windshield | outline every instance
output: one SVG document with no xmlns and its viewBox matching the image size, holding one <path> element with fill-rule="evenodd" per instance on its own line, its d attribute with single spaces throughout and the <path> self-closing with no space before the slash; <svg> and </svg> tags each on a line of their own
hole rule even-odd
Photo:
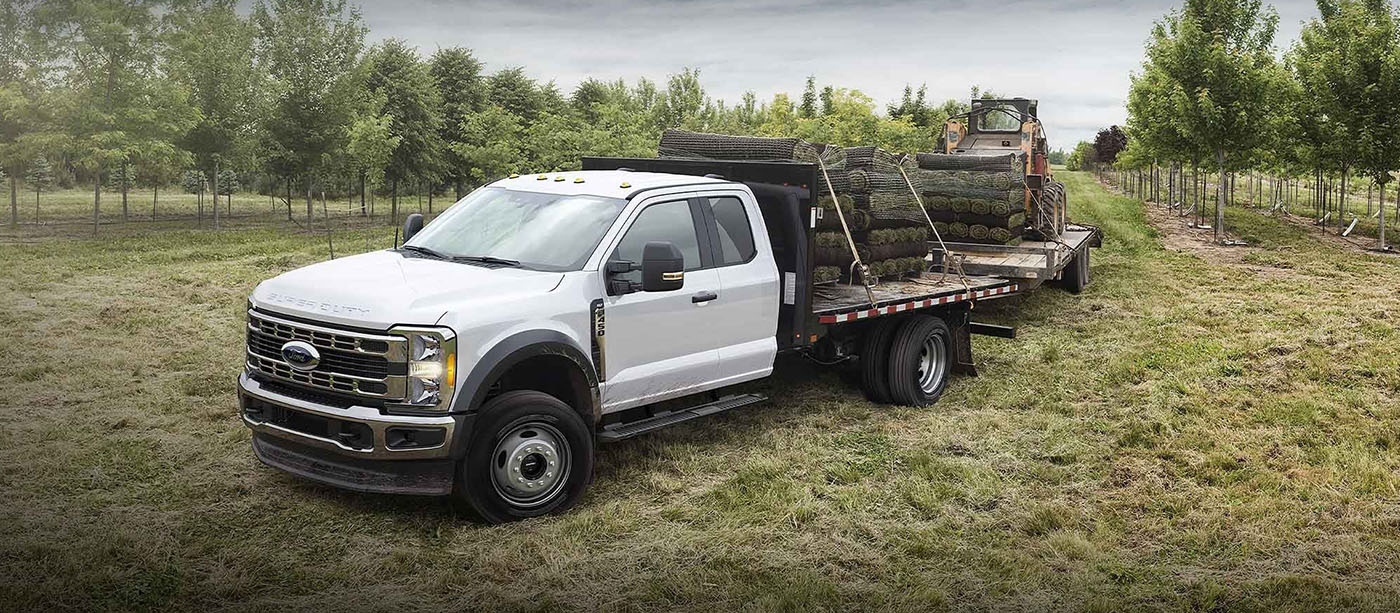
<svg viewBox="0 0 1400 613">
<path fill-rule="evenodd" d="M 591 196 L 549 194 L 485 187 L 472 192 L 406 242 L 405 246 L 422 247 L 449 257 L 473 258 L 486 257 L 518 261 L 521 266 L 540 270 L 565 271 L 580 269 L 626 204 L 622 199 Z"/>
<path fill-rule="evenodd" d="M 982 107 L 986 111 L 979 117 L 979 130 L 984 131 L 1019 131 L 1022 125 L 1020 111 L 1010 104 L 999 104 Z"/>
</svg>

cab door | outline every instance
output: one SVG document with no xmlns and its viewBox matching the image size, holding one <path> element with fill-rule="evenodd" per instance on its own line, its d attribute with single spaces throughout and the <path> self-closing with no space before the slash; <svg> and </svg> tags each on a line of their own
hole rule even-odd
<svg viewBox="0 0 1400 613">
<path fill-rule="evenodd" d="M 650 241 L 669 241 L 681 251 L 685 264 L 684 284 L 678 290 L 654 292 L 636 291 L 619 295 L 608 295 L 606 275 L 602 275 L 606 329 L 603 394 L 605 411 L 616 411 L 701 391 L 713 387 L 718 378 L 718 342 L 712 332 L 717 320 L 712 304 L 720 297 L 722 288 L 718 271 L 714 268 L 710 242 L 699 201 L 691 194 L 659 196 L 636 207 L 624 230 L 606 252 L 605 261 L 628 261 L 640 265 L 644 246 Z M 625 279 L 641 284 L 640 271 L 613 275 L 613 279 Z"/>
<path fill-rule="evenodd" d="M 735 190 L 726 192 L 701 194 L 699 199 L 712 246 L 711 251 L 722 290 L 711 308 L 712 322 L 708 330 L 718 344 L 719 385 L 728 385 L 765 377 L 771 374 L 777 351 L 777 331 L 781 298 L 779 276 L 758 205 L 747 191 Z"/>
</svg>

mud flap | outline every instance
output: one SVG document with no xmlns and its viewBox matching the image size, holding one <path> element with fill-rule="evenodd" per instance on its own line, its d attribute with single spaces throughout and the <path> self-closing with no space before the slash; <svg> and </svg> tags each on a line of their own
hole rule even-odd
<svg viewBox="0 0 1400 613">
<path fill-rule="evenodd" d="M 951 329 L 952 337 L 953 371 L 957 373 L 975 377 L 978 373 L 972 357 L 971 323 L 968 309 L 948 312 L 947 322 Z"/>
</svg>

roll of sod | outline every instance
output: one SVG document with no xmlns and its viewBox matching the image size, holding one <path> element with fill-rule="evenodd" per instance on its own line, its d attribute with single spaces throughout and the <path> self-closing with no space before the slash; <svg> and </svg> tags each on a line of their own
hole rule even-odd
<svg viewBox="0 0 1400 613">
<path fill-rule="evenodd" d="M 917 164 L 921 169 L 936 170 L 1012 171 L 1022 171 L 1025 167 L 1025 158 L 1023 153 L 996 154 L 989 155 L 953 154 L 929 153 L 919 153 L 914 156 Z"/>
<path fill-rule="evenodd" d="M 910 257 L 922 258 L 929 253 L 928 243 L 924 241 L 874 245 L 868 245 L 862 255 L 863 260 L 876 261 Z"/>
<path fill-rule="evenodd" d="M 842 269 L 834 266 L 819 266 L 814 268 L 813 273 L 813 283 L 825 283 L 837 281 L 841 278 L 842 273 Z"/>
</svg>

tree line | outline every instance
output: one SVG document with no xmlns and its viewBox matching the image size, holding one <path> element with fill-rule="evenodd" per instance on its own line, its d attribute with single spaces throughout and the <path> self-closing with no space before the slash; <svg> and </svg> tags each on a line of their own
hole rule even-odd
<svg viewBox="0 0 1400 613">
<path fill-rule="evenodd" d="M 964 101 L 929 102 L 924 87 L 907 86 L 901 99 L 882 110 L 860 90 L 818 85 L 810 76 L 799 99 L 780 93 L 762 102 L 750 91 L 734 104 L 707 95 L 697 70 L 683 69 L 664 82 L 586 79 L 570 92 L 530 77 L 522 66 L 487 73 L 481 60 L 465 47 L 440 48 L 426 57 L 401 39 L 368 45 L 368 30 L 357 8 L 341 0 L 260 0 L 244 15 L 233 0 L 12 0 L 0 6 L 0 168 L 10 187 L 11 224 L 18 223 L 17 189 L 21 181 L 30 191 L 87 184 L 92 190 L 94 229 L 107 191 L 119 193 L 124 218 L 128 215 L 127 190 L 134 186 L 178 186 L 225 195 L 236 185 L 284 198 L 289 219 L 296 200 L 304 200 L 307 217 L 313 215 L 313 192 L 358 195 L 363 213 L 366 192 L 388 195 L 396 218 L 398 195 L 406 190 L 459 197 L 474 186 L 508 174 L 573 169 L 583 155 L 654 156 L 661 131 L 668 128 L 802 138 L 845 146 L 876 145 L 898 151 L 931 151 L 947 117 L 968 110 Z"/>
<path fill-rule="evenodd" d="M 1300 179 L 1307 178 L 1319 216 L 1336 212 L 1338 225 L 1345 225 L 1345 206 L 1358 178 L 1377 190 L 1379 199 L 1376 215 L 1379 248 L 1386 248 L 1385 193 L 1400 164 L 1400 20 L 1389 0 L 1317 0 L 1318 16 L 1304 23 L 1299 38 L 1281 53 L 1274 43 L 1278 22 L 1277 11 L 1257 0 L 1186 0 L 1183 5 L 1153 24 L 1141 69 L 1133 75 L 1127 103 L 1128 125 L 1100 132 L 1094 143 L 1081 143 L 1070 156 L 1071 165 L 1107 165 L 1132 172 L 1139 191 L 1150 197 L 1176 202 L 1208 192 L 1208 176 L 1215 176 L 1214 232 L 1217 243 L 1223 239 L 1226 201 L 1241 174 L 1246 174 L 1246 188 L 1277 202 L 1298 197 Z"/>
</svg>

